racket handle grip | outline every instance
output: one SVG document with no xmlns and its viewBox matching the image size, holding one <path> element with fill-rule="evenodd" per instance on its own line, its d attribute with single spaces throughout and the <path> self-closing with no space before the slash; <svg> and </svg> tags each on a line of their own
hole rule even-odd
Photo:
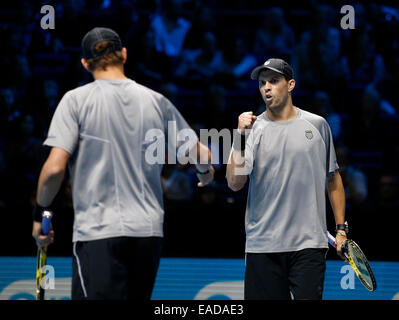
<svg viewBox="0 0 399 320">
<path fill-rule="evenodd" d="M 42 233 L 43 235 L 47 235 L 49 233 L 51 225 L 51 221 L 53 214 L 51 211 L 46 211 L 48 210 L 44 211 L 43 210 L 42 217 Z"/>
<path fill-rule="evenodd" d="M 333 237 L 327 230 L 328 236 L 328 240 L 329 244 L 335 248 L 336 248 L 336 241 L 335 237 Z"/>
</svg>

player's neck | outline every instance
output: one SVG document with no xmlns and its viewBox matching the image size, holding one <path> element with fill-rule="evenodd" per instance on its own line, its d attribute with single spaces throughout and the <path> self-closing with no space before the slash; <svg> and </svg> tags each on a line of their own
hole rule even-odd
<svg viewBox="0 0 399 320">
<path fill-rule="evenodd" d="M 285 106 L 284 106 L 280 108 L 267 108 L 266 112 L 270 120 L 275 121 L 282 122 L 289 121 L 293 119 L 297 116 L 297 111 L 296 107 L 292 104 L 292 100 L 290 99 Z"/>
<path fill-rule="evenodd" d="M 123 67 L 117 66 L 109 66 L 104 70 L 100 69 L 96 70 L 93 72 L 93 76 L 95 80 L 100 79 L 108 79 L 112 80 L 125 79 L 129 79 L 125 76 Z"/>
</svg>

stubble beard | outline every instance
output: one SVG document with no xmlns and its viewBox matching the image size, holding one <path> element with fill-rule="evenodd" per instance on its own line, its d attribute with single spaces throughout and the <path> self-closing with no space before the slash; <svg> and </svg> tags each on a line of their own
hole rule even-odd
<svg viewBox="0 0 399 320">
<path fill-rule="evenodd" d="M 277 105 L 275 100 L 274 102 L 274 97 L 273 100 L 270 102 L 266 102 L 265 100 L 266 108 L 267 110 L 268 108 L 270 112 L 274 113 L 278 113 L 286 106 L 288 99 L 289 95 L 287 95 L 287 96 L 283 98 L 280 102 L 279 104 L 277 100 Z"/>
</svg>

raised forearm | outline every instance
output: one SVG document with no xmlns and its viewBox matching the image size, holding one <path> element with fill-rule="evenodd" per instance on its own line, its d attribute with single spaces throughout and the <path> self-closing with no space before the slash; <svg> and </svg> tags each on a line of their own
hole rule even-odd
<svg viewBox="0 0 399 320">
<path fill-rule="evenodd" d="M 226 177 L 228 182 L 228 186 L 234 191 L 238 191 L 243 188 L 248 178 L 248 172 L 246 172 L 245 163 L 245 159 L 246 135 L 248 135 L 257 117 L 253 115 L 252 111 L 241 113 L 238 119 L 238 127 L 236 131 L 234 131 L 233 137 L 233 141 L 232 150 L 228 164 L 226 168 Z"/>
<path fill-rule="evenodd" d="M 243 187 L 247 181 L 247 175 L 245 171 L 245 163 L 244 152 L 240 151 L 232 150 L 231 156 L 227 165 L 226 172 L 226 176 L 229 188 L 234 191 L 238 191 L 243 188 Z"/>
</svg>

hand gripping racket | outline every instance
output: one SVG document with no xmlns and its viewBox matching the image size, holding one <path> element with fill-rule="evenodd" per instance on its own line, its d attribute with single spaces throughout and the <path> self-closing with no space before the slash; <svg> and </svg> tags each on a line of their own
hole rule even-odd
<svg viewBox="0 0 399 320">
<path fill-rule="evenodd" d="M 45 272 L 42 268 L 46 265 L 47 255 L 47 246 L 42 248 L 38 247 L 37 256 L 36 279 L 36 300 L 44 300 L 45 294 L 44 284 L 42 282 L 45 277 Z M 51 211 L 43 211 L 42 216 L 42 234 L 46 235 L 50 232 L 51 221 L 53 214 Z"/>
<path fill-rule="evenodd" d="M 377 287 L 377 284 L 372 270 L 366 257 L 358 245 L 352 240 L 349 239 L 344 242 L 342 250 L 349 263 L 355 272 L 357 276 L 363 285 L 370 291 L 375 291 Z M 336 240 L 328 231 L 328 240 L 331 245 L 336 249 Z"/>
</svg>

